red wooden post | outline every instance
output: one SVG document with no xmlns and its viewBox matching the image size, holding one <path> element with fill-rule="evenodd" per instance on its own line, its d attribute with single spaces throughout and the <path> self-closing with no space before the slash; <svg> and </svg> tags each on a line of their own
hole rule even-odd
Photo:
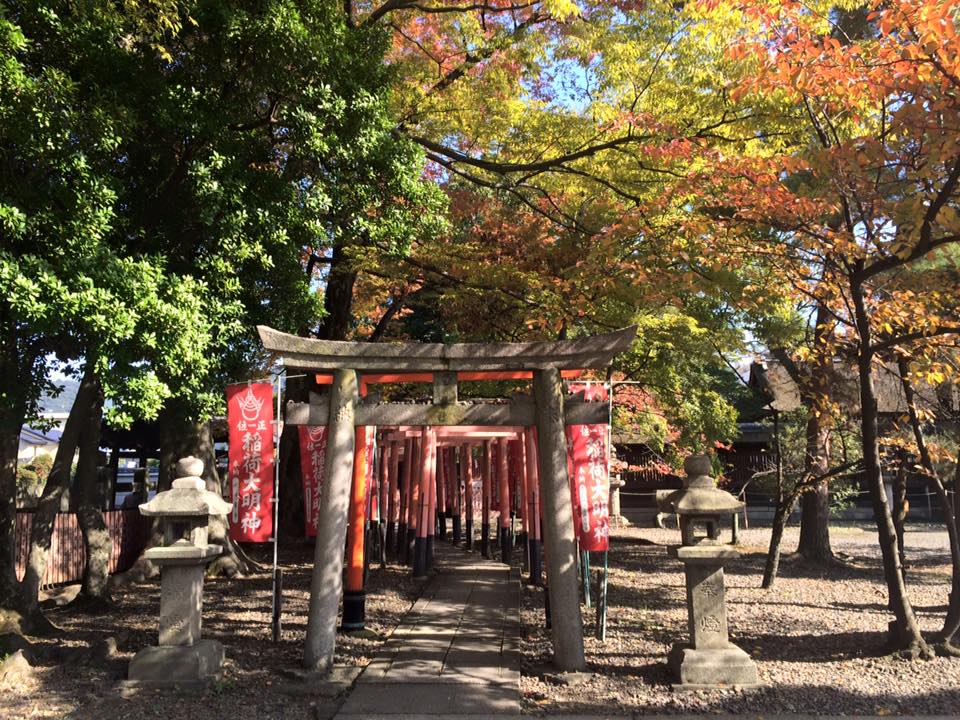
<svg viewBox="0 0 960 720">
<path fill-rule="evenodd" d="M 439 481 L 438 474 L 439 449 L 437 445 L 437 436 L 434 428 L 428 428 L 428 442 L 430 446 L 430 461 L 428 470 L 429 474 L 427 483 L 428 499 L 428 518 L 426 528 L 427 539 L 426 550 L 426 563 L 425 568 L 429 571 L 433 566 L 435 540 L 437 531 L 438 485 Z"/>
<path fill-rule="evenodd" d="M 519 488 L 517 505 L 521 518 L 521 535 L 520 542 L 524 560 L 525 569 L 529 570 L 530 565 L 529 550 L 529 512 L 528 495 L 529 491 L 528 470 L 525 455 L 525 443 L 522 435 L 519 440 L 514 444 L 519 478 L 518 479 Z"/>
<path fill-rule="evenodd" d="M 386 539 L 386 549 L 392 555 L 396 556 L 396 542 L 400 500 L 399 479 L 399 465 L 401 446 L 397 441 L 391 441 L 389 445 L 390 449 L 390 464 L 388 470 L 388 493 Z"/>
<path fill-rule="evenodd" d="M 363 582 L 364 570 L 364 554 L 366 503 L 366 483 L 367 465 L 366 452 L 368 427 L 356 427 L 354 450 L 353 475 L 349 511 L 348 542 L 348 561 L 343 599 L 344 609 L 341 627 L 346 630 L 363 630 L 365 617 L 365 595 Z"/>
<path fill-rule="evenodd" d="M 528 515 L 530 519 L 528 526 L 529 538 L 529 583 L 540 587 L 543 583 L 542 540 L 540 509 L 540 485 L 537 452 L 536 433 L 535 428 L 525 428 L 524 436 L 525 446 L 525 455 L 529 490 L 528 501 Z"/>
<path fill-rule="evenodd" d="M 508 440 L 502 437 L 498 443 L 498 476 L 500 517 L 499 522 L 499 535 L 501 550 L 501 558 L 502 562 L 509 565 L 511 560 L 510 533 L 510 504 Z"/>
<path fill-rule="evenodd" d="M 433 522 L 431 514 L 432 509 L 431 488 L 435 481 L 434 475 L 436 448 L 435 435 L 430 428 L 424 428 L 423 436 L 421 442 L 420 466 L 418 496 L 418 511 L 414 554 L 413 573 L 414 577 L 425 577 L 428 570 L 428 544 L 432 542 L 431 529 Z"/>
<path fill-rule="evenodd" d="M 483 451 L 481 459 L 482 507 L 481 530 L 481 552 L 484 557 L 490 557 L 489 547 L 490 535 L 490 522 L 492 491 L 493 445 L 492 440 L 486 440 L 483 444 Z"/>
<path fill-rule="evenodd" d="M 447 453 L 447 448 L 437 447 L 437 460 L 434 470 L 436 477 L 436 486 L 434 490 L 436 497 L 435 507 L 436 513 L 435 517 L 438 524 L 438 529 L 439 539 L 444 540 L 446 535 L 447 481 L 448 469 L 446 461 Z"/>
<path fill-rule="evenodd" d="M 464 491 L 465 531 L 466 535 L 465 542 L 466 549 L 473 550 L 473 486 L 474 480 L 473 469 L 472 446 L 466 442 L 461 445 L 460 460 L 461 477 L 463 481 Z"/>
<path fill-rule="evenodd" d="M 406 544 L 403 550 L 405 564 L 412 565 L 415 561 L 415 542 L 418 535 L 421 489 L 422 485 L 422 469 L 423 463 L 422 456 L 423 448 L 421 438 L 413 439 L 413 452 L 410 458 L 410 472 L 407 487 L 407 516 Z"/>
<path fill-rule="evenodd" d="M 452 518 L 452 541 L 457 544 L 462 538 L 462 514 L 461 510 L 462 468 L 458 470 L 458 448 L 454 446 L 449 448 L 447 459 L 448 492 L 447 497 L 448 511 Z M 460 466 L 465 462 L 463 455 L 459 460 Z"/>
<path fill-rule="evenodd" d="M 386 566 L 386 551 L 389 491 L 389 466 L 391 462 L 391 448 L 389 443 L 384 443 L 380 450 L 379 457 L 380 463 L 378 469 L 378 521 L 377 528 L 379 543 L 379 560 L 382 568 Z"/>
</svg>

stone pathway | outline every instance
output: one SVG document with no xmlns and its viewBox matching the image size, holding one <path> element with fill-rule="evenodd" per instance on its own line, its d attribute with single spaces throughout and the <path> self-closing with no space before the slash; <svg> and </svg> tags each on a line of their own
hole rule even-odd
<svg viewBox="0 0 960 720">
<path fill-rule="evenodd" d="M 437 543 L 436 558 L 437 573 L 380 653 L 363 671 L 336 717 L 342 720 L 353 718 L 398 718 L 402 716 L 499 715 L 518 715 L 520 711 L 519 672 L 517 668 L 517 639 L 520 632 L 518 571 L 442 543 Z"/>
</svg>

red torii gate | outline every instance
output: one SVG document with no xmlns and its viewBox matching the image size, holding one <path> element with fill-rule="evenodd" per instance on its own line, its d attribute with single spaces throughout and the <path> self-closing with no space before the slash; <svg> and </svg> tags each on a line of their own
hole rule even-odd
<svg viewBox="0 0 960 720">
<path fill-rule="evenodd" d="M 283 367 L 314 372 L 331 372 L 329 397 L 311 397 L 310 403 L 287 403 L 286 422 L 292 425 L 327 425 L 327 475 L 321 495 L 321 521 L 316 540 L 304 664 L 313 670 L 329 670 L 333 663 L 348 515 L 351 521 L 344 617 L 363 614 L 363 559 L 366 438 L 369 426 L 422 426 L 419 455 L 422 483 L 410 484 L 409 506 L 420 510 L 407 516 L 416 526 L 414 571 L 425 572 L 430 559 L 429 529 L 437 501 L 436 466 L 438 428 L 462 426 L 531 428 L 530 441 L 524 435 L 524 453 L 530 443 L 542 490 L 544 543 L 550 575 L 549 593 L 555 666 L 564 671 L 585 668 L 582 621 L 580 615 L 574 532 L 564 425 L 607 423 L 607 406 L 584 401 L 583 395 L 564 396 L 561 375 L 609 367 L 616 355 L 628 349 L 636 333 L 636 326 L 594 337 L 555 342 L 434 344 L 327 341 L 296 337 L 263 326 L 257 327 L 265 349 L 279 355 Z M 533 397 L 516 397 L 508 402 L 459 402 L 458 381 L 533 379 Z M 382 402 L 359 398 L 360 387 L 375 382 L 432 382 L 432 403 Z M 505 449 L 497 457 L 502 471 L 508 456 Z M 484 454 L 488 469 L 492 461 L 486 444 Z"/>
<path fill-rule="evenodd" d="M 443 477 L 443 482 L 436 478 L 438 496 L 447 493 L 447 503 L 438 500 L 437 512 L 442 536 L 445 530 L 445 512 L 449 511 L 453 521 L 452 538 L 455 543 L 462 539 L 460 522 L 462 509 L 466 510 L 466 547 L 472 550 L 474 539 L 474 468 L 472 448 L 481 449 L 479 466 L 481 485 L 481 552 L 489 558 L 491 499 L 497 487 L 501 553 L 505 561 L 510 558 L 504 532 L 509 528 L 511 492 L 502 490 L 507 480 L 503 466 L 506 462 L 508 443 L 519 444 L 523 467 L 518 469 L 515 492 L 522 498 L 517 507 L 523 527 L 519 535 L 527 556 L 531 583 L 540 584 L 542 576 L 539 494 L 539 482 L 526 482 L 529 469 L 535 472 L 535 444 L 533 428 L 509 427 L 458 426 L 434 428 L 436 447 L 447 456 L 436 465 Z M 380 508 L 388 507 L 388 522 L 384 534 L 385 542 L 403 548 L 395 554 L 409 563 L 410 549 L 405 533 L 408 527 L 415 526 L 413 507 L 409 500 L 410 479 L 406 474 L 408 462 L 404 467 L 404 479 L 398 479 L 393 460 L 401 454 L 401 442 L 412 440 L 410 457 L 418 457 L 418 445 L 430 430 L 417 427 L 404 427 L 387 430 L 382 439 L 391 446 L 383 452 L 390 457 L 390 465 L 383 461 L 387 476 L 381 491 Z M 414 553 L 414 576 L 422 576 L 430 567 L 434 515 L 432 510 L 427 512 L 431 524 L 419 535 L 426 538 L 425 556 Z M 425 474 L 433 471 L 422 463 L 408 463 L 417 476 L 413 487 L 428 481 Z M 490 463 L 495 445 L 503 463 Z M 464 488 L 464 501 L 461 507 L 460 487 Z M 392 505 L 389 498 L 399 498 Z"/>
</svg>

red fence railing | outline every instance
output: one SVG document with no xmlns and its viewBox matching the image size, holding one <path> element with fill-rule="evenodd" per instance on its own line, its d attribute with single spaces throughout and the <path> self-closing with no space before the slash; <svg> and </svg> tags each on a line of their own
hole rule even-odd
<svg viewBox="0 0 960 720">
<path fill-rule="evenodd" d="M 86 557 L 81 530 L 76 513 L 58 513 L 55 519 L 47 565 L 42 584 L 46 586 L 80 581 L 85 567 Z M 141 515 L 137 509 L 103 511 L 104 518 L 112 543 L 109 572 L 114 573 L 129 569 L 145 547 L 151 531 L 152 519 Z M 18 579 L 23 579 L 29 554 L 30 534 L 33 512 L 17 512 L 16 525 L 16 565 Z"/>
</svg>

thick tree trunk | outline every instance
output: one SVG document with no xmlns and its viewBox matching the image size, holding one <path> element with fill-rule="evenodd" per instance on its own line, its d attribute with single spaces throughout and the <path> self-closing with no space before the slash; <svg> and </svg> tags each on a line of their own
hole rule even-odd
<svg viewBox="0 0 960 720">
<path fill-rule="evenodd" d="M 909 376 L 909 363 L 902 355 L 898 360 L 898 370 L 908 410 L 908 415 L 923 469 L 930 484 L 936 493 L 948 534 L 952 571 L 951 589 L 948 608 L 942 632 L 945 649 L 951 654 L 960 654 L 960 649 L 953 645 L 953 638 L 960 629 L 960 533 L 950 499 L 933 463 L 922 431 L 922 427 L 916 407 L 915 396 Z M 960 459 L 957 467 L 960 469 Z"/>
<path fill-rule="evenodd" d="M 329 274 L 324 297 L 324 306 L 327 313 L 319 332 L 320 338 L 332 340 L 342 340 L 347 338 L 353 322 L 352 307 L 354 287 L 358 273 L 348 266 L 349 261 L 344 247 L 335 246 L 333 251 Z"/>
<path fill-rule="evenodd" d="M 223 549 L 222 553 L 208 568 L 208 574 L 222 574 L 229 577 L 249 572 L 255 567 L 252 562 L 229 537 L 229 522 L 227 516 L 211 516 L 208 528 L 209 543 L 220 545 Z M 216 464 L 214 443 L 209 422 L 191 423 L 192 454 L 204 461 L 204 478 L 207 490 L 223 496 L 225 492 Z"/>
<path fill-rule="evenodd" d="M 17 331 L 17 326 L 5 303 L 0 303 L 0 632 L 30 630 L 16 573 L 16 547 L 17 459 L 21 429 L 28 409 L 28 389 L 32 387 L 30 374 L 38 361 L 39 351 L 25 349 Z"/>
<path fill-rule="evenodd" d="M 821 304 L 817 306 L 812 345 L 815 351 L 809 367 L 802 371 L 787 353 L 781 350 L 774 350 L 775 354 L 798 388 L 801 401 L 807 416 L 805 438 L 804 477 L 820 477 L 825 475 L 830 465 L 830 439 L 831 435 L 829 405 L 833 390 L 830 361 L 819 356 L 822 338 L 830 332 L 830 314 L 827 308 Z M 829 490 L 828 481 L 824 480 L 811 491 L 805 492 L 801 501 L 801 519 L 798 551 L 803 558 L 814 563 L 831 563 L 833 557 L 829 534 Z"/>
<path fill-rule="evenodd" d="M 952 639 L 960 630 L 960 539 L 958 539 L 955 546 L 951 539 L 951 554 L 953 565 L 952 585 L 947 614 L 942 632 L 948 643 L 952 643 Z M 948 534 L 952 531 L 954 537 L 960 538 L 960 482 L 960 451 L 959 450 L 954 473 L 952 514 L 950 501 L 944 488 L 940 502 L 943 509 L 944 521 L 947 526 Z M 953 559 L 953 551 L 957 552 L 957 560 Z"/>
<path fill-rule="evenodd" d="M 208 490 L 224 496 L 224 492 L 216 465 L 215 450 L 209 423 L 186 421 L 172 409 L 167 409 L 161 415 L 161 451 L 158 490 L 162 491 L 171 488 L 176 461 L 191 454 L 204 462 L 204 478 Z M 229 577 L 251 571 L 256 566 L 229 537 L 229 526 L 227 517 L 211 517 L 209 525 L 208 536 L 209 542 L 223 546 L 223 552 L 208 568 L 208 574 L 223 574 Z M 159 575 L 159 567 L 141 555 L 129 570 L 111 578 L 110 587 L 116 587 L 132 582 L 139 582 Z M 162 543 L 162 531 L 156 522 L 146 549 Z"/>
<path fill-rule="evenodd" d="M 808 416 L 805 435 L 806 447 L 804 462 L 804 476 L 809 477 L 821 477 L 827 473 L 830 465 L 830 444 L 831 432 L 825 405 L 827 394 L 826 371 L 816 370 L 817 379 L 811 379 L 812 386 L 808 393 L 804 393 Z M 831 563 L 834 558 L 829 537 L 829 521 L 830 517 L 828 480 L 824 480 L 803 494 L 801 501 L 801 521 L 798 551 L 805 560 L 817 563 Z"/>
<path fill-rule="evenodd" d="M 79 595 L 76 602 L 85 607 L 106 609 L 109 605 L 108 585 L 110 556 L 112 552 L 112 542 L 103 515 L 101 477 L 98 466 L 103 404 L 102 393 L 98 387 L 89 409 L 86 422 L 81 432 L 79 444 L 79 456 L 76 475 L 77 512 L 85 549 L 86 561 Z"/>
<path fill-rule="evenodd" d="M 865 304 L 864 288 L 852 281 L 850 289 L 855 311 L 855 317 L 859 338 L 857 365 L 860 390 L 862 442 L 864 473 L 872 501 L 888 591 L 890 608 L 896 619 L 889 624 L 889 644 L 892 650 L 901 651 L 913 657 L 931 657 L 932 653 L 923 638 L 905 587 L 899 553 L 896 531 L 884 488 L 879 441 L 878 405 L 872 370 L 873 353 L 870 321 Z"/>
<path fill-rule="evenodd" d="M 16 470 L 20 431 L 25 415 L 25 409 L 23 405 L 0 403 L 0 632 L 4 632 L 4 627 L 7 623 L 5 610 L 20 616 L 25 611 L 16 575 L 16 550 L 17 544 L 15 540 L 16 518 Z M 20 624 L 11 619 L 11 623 Z"/>
<path fill-rule="evenodd" d="M 280 537 L 289 540 L 298 540 L 304 538 L 305 514 L 302 485 L 299 437 L 299 427 L 285 424 L 282 430 L 278 455 L 279 473 L 281 480 L 279 497 Z M 307 402 L 309 398 L 309 389 L 316 386 L 309 378 L 296 377 L 286 380 L 283 402 L 292 401 Z"/>
<path fill-rule="evenodd" d="M 78 444 L 81 430 L 88 419 L 91 405 L 98 392 L 97 383 L 93 372 L 92 361 L 88 361 L 87 366 L 62 434 L 53 465 L 49 474 L 31 524 L 29 555 L 22 587 L 23 598 L 27 612 L 34 613 L 38 607 L 40 586 L 46 569 L 54 524 L 61 505 L 61 500 L 70 483 L 73 460 Z"/>
</svg>

